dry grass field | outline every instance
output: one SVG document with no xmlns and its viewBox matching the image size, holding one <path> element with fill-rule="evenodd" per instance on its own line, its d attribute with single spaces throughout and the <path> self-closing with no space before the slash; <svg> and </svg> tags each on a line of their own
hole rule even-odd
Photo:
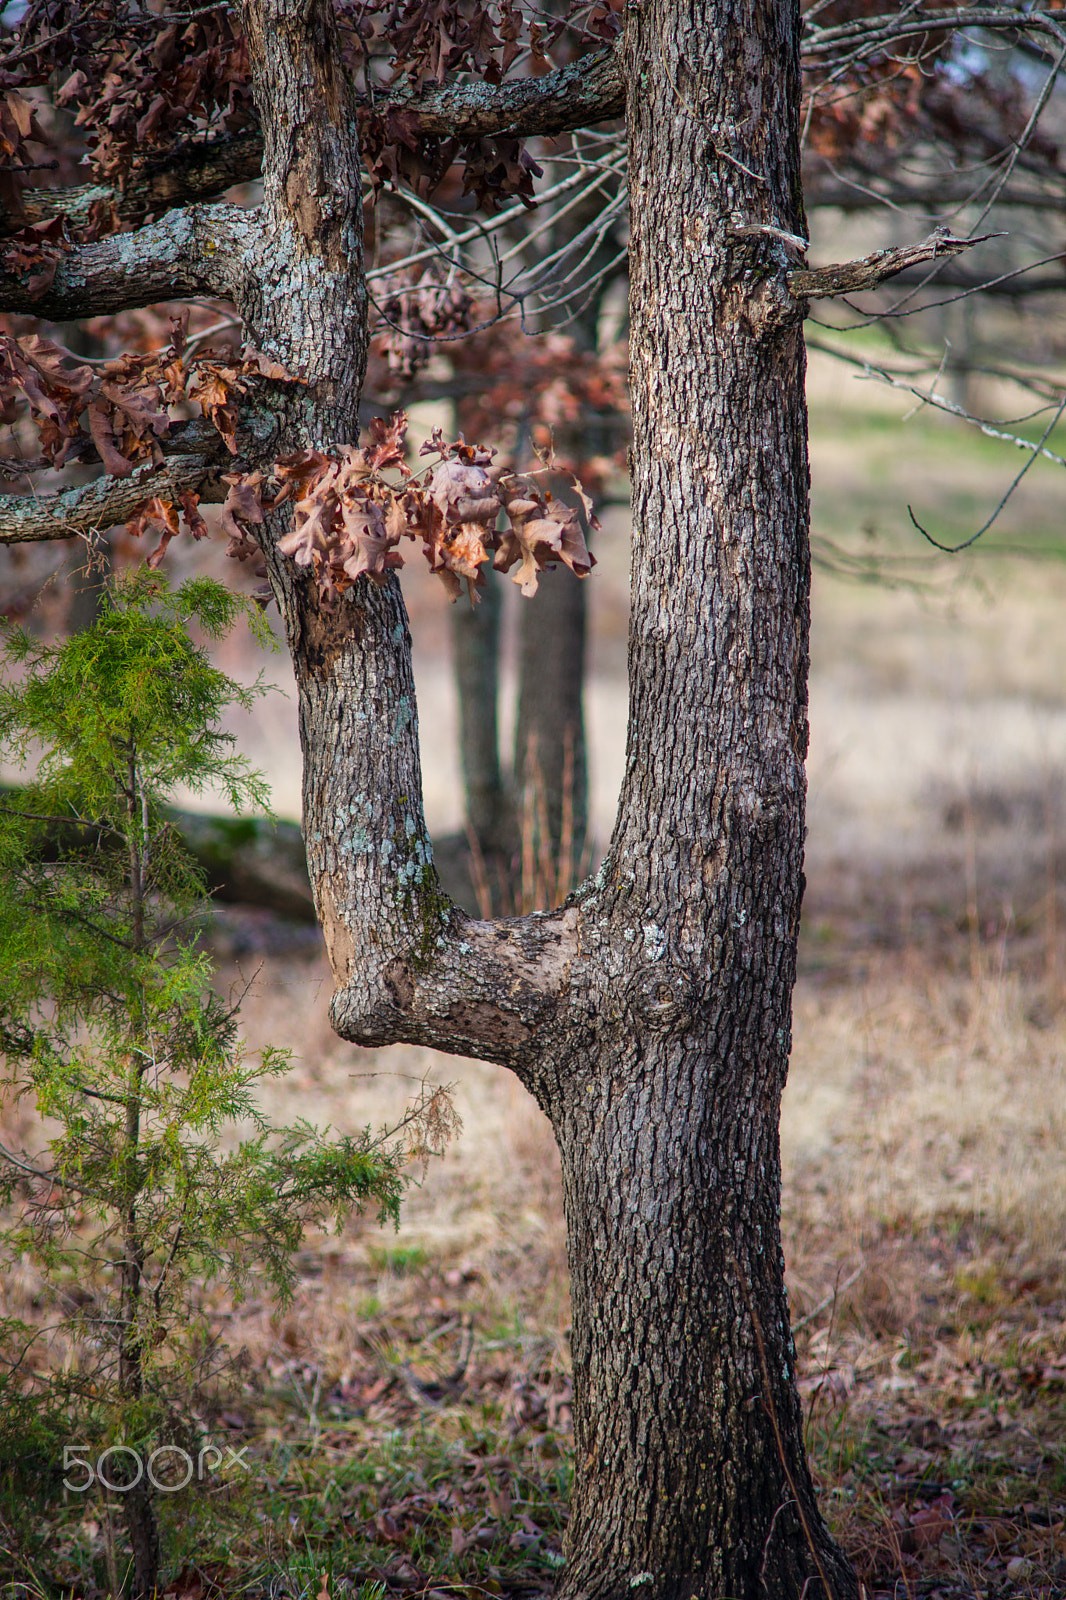
<svg viewBox="0 0 1066 1600">
<path fill-rule="evenodd" d="M 1063 482 L 1049 465 L 1031 473 L 996 538 L 1043 552 L 1039 560 L 984 550 L 954 562 L 929 559 L 906 520 L 907 499 L 943 533 L 964 536 L 1017 468 L 1013 455 L 920 415 L 901 422 L 905 401 L 818 367 L 812 373 L 815 580 L 808 870 L 793 1060 L 783 1113 L 783 1228 L 811 1448 L 827 1514 L 872 1598 L 1066 1596 L 1066 582 Z M 304 1115 L 343 1131 L 393 1119 L 421 1080 L 452 1085 L 463 1134 L 416 1178 L 396 1234 L 355 1220 L 341 1237 L 307 1240 L 296 1303 L 280 1318 L 265 1301 L 218 1309 L 227 1338 L 251 1356 L 243 1387 L 209 1424 L 252 1447 L 255 1475 L 226 1494 L 166 1506 L 174 1600 L 241 1591 L 273 1597 L 547 1593 L 564 1528 L 569 1436 L 566 1257 L 556 1158 L 544 1117 L 506 1073 L 416 1049 L 363 1053 L 334 1039 L 325 1020 L 330 981 L 321 956 L 248 913 L 219 917 L 222 987 L 257 973 L 243 1016 L 249 1045 L 290 1044 L 300 1055 L 265 1107 L 278 1120 Z M 621 769 L 625 714 L 626 523 L 610 517 L 592 581 L 591 739 L 596 829 L 605 841 Z M 429 822 L 442 833 L 457 826 L 459 790 L 443 596 L 411 574 Z M 104 1510 L 86 1504 L 8 1531 L 7 1581 L 20 1593 L 101 1593 Z M 239 737 L 273 779 L 279 813 L 298 812 L 294 702 L 276 695 Z M 840 550 L 883 560 L 881 583 L 844 582 L 829 571 Z M 24 1310 L 33 1282 L 17 1275 L 4 1288 L 7 1313 Z"/>
</svg>

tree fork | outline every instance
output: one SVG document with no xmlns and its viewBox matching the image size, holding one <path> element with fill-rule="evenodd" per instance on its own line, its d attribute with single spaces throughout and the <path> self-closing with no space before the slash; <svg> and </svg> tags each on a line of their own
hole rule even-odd
<svg viewBox="0 0 1066 1600">
<path fill-rule="evenodd" d="M 398 583 L 361 584 L 328 613 L 312 580 L 276 552 L 286 509 L 263 524 L 264 554 L 287 628 L 299 688 L 308 868 L 336 979 L 331 1018 L 342 1036 L 366 1045 L 411 1040 L 509 1065 L 548 1112 L 562 1152 L 574 1305 L 576 1476 L 562 1592 L 570 1600 L 648 1593 L 662 1600 L 701 1595 L 851 1600 L 857 1585 L 820 1521 L 803 1452 L 779 1235 L 778 1111 L 788 1060 L 802 861 L 808 606 L 807 480 L 801 303 L 790 293 L 785 270 L 733 233 L 736 217 L 799 235 L 798 10 L 787 0 L 739 0 L 727 20 L 710 1 L 649 0 L 628 12 L 623 57 L 628 95 L 633 249 L 634 544 L 627 769 L 613 842 L 601 873 L 557 913 L 489 923 L 466 918 L 439 891 L 422 809 L 409 631 Z M 327 0 L 249 0 L 244 9 L 265 146 L 264 207 L 234 230 L 233 297 L 259 347 L 304 381 L 278 399 L 278 451 L 353 440 L 367 345 L 356 105 L 340 68 Z"/>
</svg>

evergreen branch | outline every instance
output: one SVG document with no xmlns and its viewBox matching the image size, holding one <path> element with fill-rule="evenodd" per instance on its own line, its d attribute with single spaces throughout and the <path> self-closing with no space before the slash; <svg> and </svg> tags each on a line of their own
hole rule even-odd
<svg viewBox="0 0 1066 1600">
<path fill-rule="evenodd" d="M 27 811 L 0 803 L 0 813 L 29 820 L 41 822 L 58 828 L 93 829 L 114 834 L 121 837 L 120 831 L 111 824 L 78 817 L 61 817 Z"/>
<path fill-rule="evenodd" d="M 91 1193 L 85 1187 L 61 1176 L 54 1172 L 43 1171 L 17 1156 L 0 1143 L 0 1157 L 21 1171 L 60 1188 L 68 1189 L 80 1194 Z"/>
<path fill-rule="evenodd" d="M 172 1245 L 166 1260 L 163 1265 L 153 1290 L 153 1301 L 157 1317 L 162 1318 L 161 1297 L 171 1268 L 184 1235 L 185 1228 L 184 1219 L 187 1208 L 187 1201 L 182 1213 L 183 1219 L 176 1230 Z"/>
<path fill-rule="evenodd" d="M 80 926 L 87 928 L 95 935 L 126 951 L 134 951 L 133 943 L 109 932 L 101 924 L 69 907 L 58 908 L 46 906 L 31 900 L 26 900 L 27 909 L 46 915 L 56 916 L 62 920 L 68 920 Z"/>
<path fill-rule="evenodd" d="M 90 1088 L 80 1080 L 74 1080 L 74 1085 L 80 1092 L 88 1097 L 112 1104 L 126 1106 L 126 1097 L 114 1095 L 103 1091 Z"/>
</svg>

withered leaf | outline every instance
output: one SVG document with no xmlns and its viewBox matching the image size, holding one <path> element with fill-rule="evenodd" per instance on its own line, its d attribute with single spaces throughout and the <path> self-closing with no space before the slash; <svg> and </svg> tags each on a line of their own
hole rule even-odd
<svg viewBox="0 0 1066 1600">
<path fill-rule="evenodd" d="M 209 531 L 205 522 L 199 512 L 199 498 L 195 491 L 188 489 L 181 489 L 179 496 L 182 511 L 187 527 L 197 541 L 207 536 Z"/>
</svg>

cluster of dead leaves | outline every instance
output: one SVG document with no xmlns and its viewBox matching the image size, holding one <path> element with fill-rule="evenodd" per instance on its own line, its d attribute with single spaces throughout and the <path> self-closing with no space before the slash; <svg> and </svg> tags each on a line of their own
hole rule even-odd
<svg viewBox="0 0 1066 1600">
<path fill-rule="evenodd" d="M 190 11 L 165 5 L 150 13 L 134 0 L 84 6 L 76 0 L 33 0 L 8 32 L 10 68 L 0 65 L 0 89 L 10 91 L 0 105 L 0 152 L 9 156 L 0 183 L 0 200 L 16 227 L 30 220 L 22 208 L 26 141 L 48 141 L 25 90 L 36 87 L 74 117 L 76 135 L 61 142 L 79 155 L 87 150 L 94 179 L 122 187 L 139 165 L 176 154 L 188 136 L 225 138 L 255 125 L 248 46 L 229 7 Z M 601 0 L 591 9 L 575 0 L 556 18 L 528 14 L 510 0 L 336 0 L 345 62 L 367 84 L 367 108 L 360 120 L 364 162 L 374 186 L 405 185 L 427 194 L 458 164 L 464 190 L 490 209 L 515 196 L 532 205 L 533 181 L 541 171 L 519 140 L 500 137 L 465 142 L 419 134 L 415 116 L 400 104 L 377 111 L 372 86 L 399 81 L 415 92 L 458 72 L 495 85 L 513 68 L 539 74 L 550 70 L 549 49 L 564 59 L 618 34 L 623 0 Z M 100 205 L 80 237 L 95 237 L 118 226 L 112 210 Z"/>
<path fill-rule="evenodd" d="M 74 176 L 77 161 L 88 151 L 94 178 L 122 185 L 140 162 L 173 150 L 191 134 L 232 134 L 254 124 L 247 45 L 227 7 L 180 12 L 172 19 L 164 9 L 153 14 L 134 0 L 85 5 L 81 0 L 32 0 L 5 35 L 6 57 L 0 64 L 0 89 L 7 90 L 0 116 L 0 152 L 11 156 L 0 182 L 0 200 L 8 214 L 8 230 L 29 221 L 22 203 L 35 162 L 23 152 L 27 141 L 48 145 L 65 182 L 84 181 Z M 96 203 L 78 237 L 84 241 L 116 229 L 113 207 Z M 75 131 L 60 138 L 53 127 L 52 106 L 73 114 Z M 34 102 L 27 99 L 27 90 L 38 91 Z M 50 115 L 38 121 L 44 107 Z"/>
<path fill-rule="evenodd" d="M 55 276 L 58 265 L 64 254 L 68 252 L 72 243 L 65 217 L 57 216 L 49 221 L 27 225 L 16 230 L 3 241 L 2 271 L 23 278 L 23 286 L 29 299 L 49 288 Z M 3 176 L 0 174 L 0 205 L 3 204 Z"/>
<path fill-rule="evenodd" d="M 15 88 L 0 95 L 0 204 L 0 209 L 20 221 L 20 198 L 23 186 L 22 174 L 36 165 L 34 154 L 27 149 L 30 144 L 45 145 L 48 139 L 39 124 L 37 107 Z"/>
<path fill-rule="evenodd" d="M 355 57 L 385 56 L 394 81 L 403 77 L 416 94 L 428 83 L 443 84 L 448 76 L 462 71 L 491 84 L 501 83 L 513 66 L 525 62 L 534 77 L 550 70 L 549 52 L 558 52 L 568 60 L 591 44 L 612 40 L 621 29 L 624 0 L 599 0 L 590 8 L 586 0 L 572 0 L 551 13 L 518 5 L 512 0 L 373 0 L 338 0 L 337 12 L 348 21 Z"/>
<path fill-rule="evenodd" d="M 474 602 L 490 561 L 497 570 L 511 572 L 525 595 L 536 593 L 538 572 L 562 560 L 577 576 L 586 576 L 593 566 L 577 512 L 540 487 L 533 477 L 491 471 L 492 453 L 458 439 L 448 443 L 438 429 L 419 453 L 438 456 L 438 464 L 416 475 L 405 463 L 406 416 L 399 411 L 388 421 L 374 419 L 367 444 L 330 454 L 310 449 L 277 460 L 273 477 L 282 486 L 272 505 L 291 499 L 294 505 L 293 529 L 278 542 L 278 550 L 315 575 L 323 605 L 329 607 L 364 574 L 371 582 L 383 583 L 389 570 L 404 565 L 399 549 L 402 539 L 421 540 L 426 560 L 454 601 L 465 587 Z M 592 518 L 592 503 L 576 485 L 588 515 Z M 495 526 L 502 515 L 507 521 L 502 529 Z"/>
<path fill-rule="evenodd" d="M 425 135 L 419 128 L 417 111 L 401 105 L 366 111 L 360 118 L 360 147 L 364 167 L 372 183 L 375 195 L 387 186 L 410 189 L 424 197 L 435 193 L 454 168 L 460 173 L 462 195 L 474 194 L 479 206 L 492 212 L 514 197 L 533 206 L 533 181 L 543 173 L 520 139 L 501 136 L 463 141 Z"/>
<path fill-rule="evenodd" d="M 94 174 L 102 180 L 118 181 L 145 154 L 172 147 L 194 127 L 202 136 L 205 131 L 234 133 L 255 124 L 247 44 L 226 6 L 171 23 L 163 13 L 156 32 L 144 29 L 142 11 L 136 19 L 120 6 L 118 18 L 109 30 L 105 23 L 90 47 L 79 54 L 56 94 L 56 105 L 75 113 L 76 126 L 84 130 L 91 151 Z"/>
<path fill-rule="evenodd" d="M 366 68 L 375 55 L 391 73 L 391 82 L 402 80 L 416 96 L 428 84 L 441 84 L 458 72 L 498 85 L 516 65 L 538 77 L 591 46 L 614 40 L 621 27 L 623 0 L 600 0 L 590 10 L 578 0 L 550 19 L 542 11 L 529 16 L 511 0 L 485 4 L 478 0 L 382 0 L 351 0 L 338 9 L 350 15 L 353 66 Z M 376 191 L 388 185 L 410 188 L 423 195 L 433 194 L 451 172 L 458 171 L 463 196 L 473 194 L 479 207 L 493 212 L 514 197 L 531 206 L 534 202 L 533 182 L 542 172 L 519 138 L 500 136 L 465 141 L 424 135 L 419 129 L 416 111 L 400 103 L 371 110 L 360 120 L 363 162 Z"/>
<path fill-rule="evenodd" d="M 516 453 L 527 436 L 540 451 L 550 450 L 556 468 L 579 476 L 585 485 L 599 490 L 614 469 L 624 469 L 624 450 L 631 436 L 626 347 L 620 342 L 601 354 L 584 350 L 571 336 L 555 332 L 534 340 L 523 336 L 515 323 L 499 323 L 450 349 L 453 368 L 460 379 L 458 413 L 463 430 L 473 437 L 490 435 L 500 443 L 501 450 Z"/>
<path fill-rule="evenodd" d="M 1058 167 L 1059 145 L 1043 128 L 1026 131 L 1031 106 L 1022 82 L 961 66 L 954 51 L 956 36 L 949 28 L 930 29 L 920 37 L 920 58 L 903 60 L 879 47 L 864 56 L 860 40 L 848 43 L 849 59 L 845 70 L 829 59 L 807 69 L 804 112 L 808 147 L 816 154 L 837 163 L 856 156 L 864 163 L 869 156 L 889 158 L 903 146 L 921 140 L 952 152 L 957 159 L 995 160 L 1004 148 L 1025 139 L 1026 149 L 1053 168 Z M 818 5 L 818 29 L 859 22 L 884 13 L 883 0 L 833 0 L 828 8 Z"/>
<path fill-rule="evenodd" d="M 84 416 L 92 441 L 108 473 L 127 478 L 143 462 L 164 460 L 159 440 L 168 431 L 166 380 L 159 371 L 160 357 L 122 357 L 98 367 L 66 364 L 77 359 L 53 341 L 35 334 L 19 338 L 0 332 L 0 421 L 10 425 L 16 420 L 20 398 L 28 402 L 41 447 L 40 465 L 59 468 L 83 451 L 87 442 L 80 423 Z"/>
<path fill-rule="evenodd" d="M 126 477 L 146 462 L 162 464 L 164 456 L 160 443 L 171 427 L 168 407 L 188 401 L 198 404 L 203 415 L 209 418 L 232 454 L 237 454 L 238 405 L 258 378 L 288 380 L 284 370 L 257 352 L 205 349 L 186 361 L 185 350 L 188 311 L 170 319 L 171 343 L 162 349 L 139 354 L 125 353 L 113 359 L 89 365 L 53 341 L 36 334 L 18 337 L 0 330 L 0 422 L 14 423 L 20 399 L 27 402 L 38 433 L 43 458 L 31 466 L 60 468 L 86 447 L 81 423 L 84 418 L 100 461 L 111 476 Z"/>
<path fill-rule="evenodd" d="M 472 297 L 458 285 L 446 285 L 431 277 L 424 276 L 410 284 L 396 286 L 380 300 L 378 308 L 385 327 L 379 337 L 378 348 L 385 358 L 390 371 L 406 382 L 413 380 L 432 356 L 432 340 L 456 338 L 470 329 L 475 302 Z"/>
<path fill-rule="evenodd" d="M 268 510 L 292 500 L 295 518 L 277 549 L 314 574 L 323 604 L 329 607 L 362 576 L 381 583 L 390 569 L 402 566 L 401 540 L 421 540 L 424 556 L 454 600 L 465 586 L 474 601 L 488 565 L 512 574 L 526 596 L 536 592 L 539 571 L 562 561 L 581 577 L 592 568 L 578 511 L 552 495 L 532 474 L 521 475 L 492 468 L 493 452 L 436 434 L 420 453 L 439 458 L 419 474 L 405 465 L 406 416 L 400 411 L 388 421 L 374 419 L 366 444 L 329 453 L 308 449 L 280 458 L 272 465 L 273 499 L 264 471 L 237 470 L 223 476 L 229 490 L 221 514 L 229 555 L 241 560 L 262 559 L 256 533 Z M 286 373 L 259 353 L 205 350 L 186 358 L 187 312 L 171 319 L 171 342 L 163 349 L 88 365 L 42 336 L 0 333 L 0 422 L 12 425 L 26 405 L 37 431 L 41 455 L 23 462 L 26 471 L 60 467 L 93 449 L 108 473 L 123 479 L 143 465 L 163 466 L 172 406 L 196 404 L 236 459 L 240 404 L 263 379 L 290 382 Z M 149 496 L 127 524 L 135 537 L 158 530 L 160 541 L 147 560 L 155 567 L 183 525 L 198 539 L 207 533 L 195 490 L 185 489 Z M 448 306 L 446 290 L 443 302 L 425 302 L 427 315 L 460 315 L 463 307 Z M 593 525 L 592 504 L 574 479 L 574 487 Z"/>
<path fill-rule="evenodd" d="M 262 379 L 289 381 L 284 370 L 255 350 L 203 350 L 186 359 L 188 311 L 170 319 L 171 341 L 165 348 L 88 365 L 53 341 L 35 334 L 19 337 L 0 330 L 0 424 L 14 425 L 25 405 L 36 430 L 40 455 L 20 462 L 24 473 L 57 468 L 94 453 L 111 476 L 124 479 L 144 465 L 162 466 L 167 459 L 163 446 L 172 429 L 171 407 L 192 403 L 212 424 L 232 456 L 236 456 L 239 404 Z M 157 495 L 146 500 L 127 525 L 135 537 L 157 529 L 161 541 L 147 560 L 156 567 L 183 524 L 198 540 L 207 533 L 196 492 L 187 488 L 171 496 Z M 262 521 L 261 474 L 240 473 L 226 476 L 231 489 L 223 510 L 223 525 L 241 556 L 252 552 L 247 525 Z"/>
</svg>

